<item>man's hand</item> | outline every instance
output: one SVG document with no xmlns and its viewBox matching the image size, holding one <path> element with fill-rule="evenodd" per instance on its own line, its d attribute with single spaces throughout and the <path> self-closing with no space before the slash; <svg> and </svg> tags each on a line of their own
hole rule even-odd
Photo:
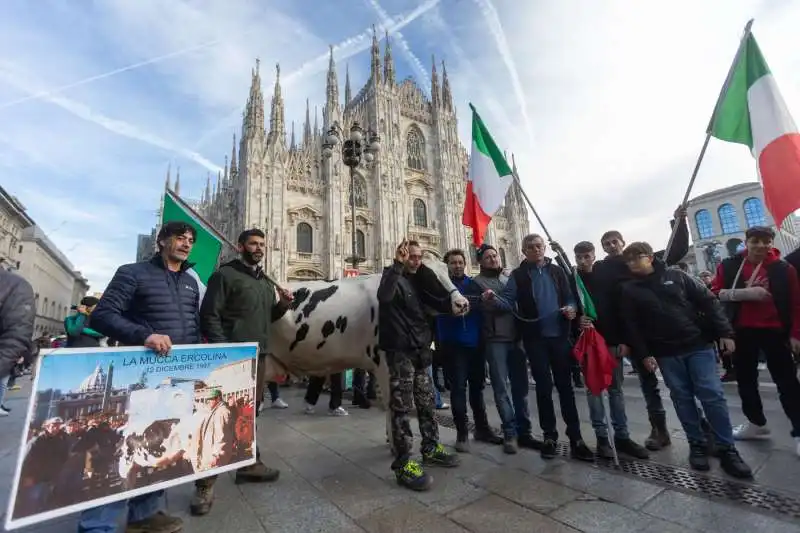
<svg viewBox="0 0 800 533">
<path fill-rule="evenodd" d="M 643 366 L 647 371 L 651 373 L 655 372 L 658 368 L 657 360 L 652 356 L 644 358 L 642 362 Z"/>
<path fill-rule="evenodd" d="M 560 244 L 556 241 L 550 241 L 550 246 L 552 250 L 558 254 L 566 255 L 563 249 Z"/>
<path fill-rule="evenodd" d="M 168 353 L 172 347 L 172 343 L 170 338 L 168 335 L 152 334 L 145 340 L 144 345 L 157 353 L 164 355 Z"/>
<path fill-rule="evenodd" d="M 293 293 L 292 291 L 279 287 L 278 286 L 277 290 L 281 300 L 287 302 L 292 302 L 294 298 Z"/>
<path fill-rule="evenodd" d="M 680 222 L 682 220 L 686 217 L 687 217 L 687 209 L 683 205 L 679 205 L 677 209 L 675 211 L 673 216 L 676 222 Z"/>
<path fill-rule="evenodd" d="M 759 286 L 751 287 L 749 289 L 750 294 L 753 295 L 756 301 L 766 301 L 771 299 L 772 297 L 771 293 L 766 288 Z"/>
<path fill-rule="evenodd" d="M 408 244 L 408 240 L 404 239 L 398 247 L 397 246 L 395 257 L 395 261 L 399 262 L 404 263 L 408 260 L 409 255 Z"/>
<path fill-rule="evenodd" d="M 792 352 L 796 355 L 800 354 L 800 339 L 798 339 L 794 337 L 790 338 L 790 344 Z"/>
<path fill-rule="evenodd" d="M 727 338 L 721 338 L 719 342 L 720 342 L 720 347 L 722 352 L 725 353 L 731 354 L 735 352 L 735 343 L 733 339 Z"/>
<path fill-rule="evenodd" d="M 569 320 L 573 320 L 575 319 L 577 315 L 576 310 L 573 306 L 567 306 L 561 308 L 561 312 L 566 319 Z"/>
<path fill-rule="evenodd" d="M 486 289 L 481 295 L 482 300 L 486 301 L 495 300 L 496 296 L 496 293 L 491 289 Z"/>
<path fill-rule="evenodd" d="M 586 329 L 594 327 L 592 320 L 588 317 L 584 315 L 580 317 L 580 321 L 579 321 L 581 329 Z"/>
</svg>

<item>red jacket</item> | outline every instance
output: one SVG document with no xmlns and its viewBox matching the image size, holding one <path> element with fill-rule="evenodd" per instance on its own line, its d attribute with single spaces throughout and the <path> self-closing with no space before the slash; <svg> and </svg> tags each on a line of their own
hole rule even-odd
<svg viewBox="0 0 800 533">
<path fill-rule="evenodd" d="M 782 329 L 783 325 L 773 299 L 762 301 L 747 301 L 741 302 L 735 325 L 739 328 Z M 800 284 L 795 268 L 787 263 L 788 273 L 788 287 L 790 296 L 792 321 L 791 330 L 791 336 L 800 340 Z M 770 291 L 770 282 L 767 271 L 767 266 L 780 260 L 780 251 L 773 247 L 768 253 L 751 287 L 760 286 Z M 720 290 L 732 288 L 724 286 L 724 276 L 723 265 L 719 265 L 712 283 L 712 291 L 717 295 Z M 747 260 L 747 251 L 740 252 L 744 257 L 744 261 L 739 280 L 745 282 L 750 279 L 756 264 Z"/>
</svg>

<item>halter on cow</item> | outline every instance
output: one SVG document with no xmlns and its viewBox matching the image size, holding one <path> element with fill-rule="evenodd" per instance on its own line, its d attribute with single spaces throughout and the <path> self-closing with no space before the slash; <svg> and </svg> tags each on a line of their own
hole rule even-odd
<svg viewBox="0 0 800 533">
<path fill-rule="evenodd" d="M 378 348 L 378 307 L 377 292 L 382 274 L 374 274 L 333 281 L 290 282 L 289 287 L 293 292 L 294 300 L 289 311 L 271 326 L 271 355 L 265 363 L 265 380 L 270 381 L 284 374 L 323 376 L 353 368 L 374 372 L 380 392 L 382 407 L 387 411 L 387 433 L 391 438 L 388 407 L 389 373 L 384 355 Z M 446 264 L 426 251 L 417 274 L 418 287 L 427 297 L 442 301 L 449 298 L 453 315 L 461 316 L 469 311 L 469 303 L 458 291 L 450 279 Z"/>
</svg>

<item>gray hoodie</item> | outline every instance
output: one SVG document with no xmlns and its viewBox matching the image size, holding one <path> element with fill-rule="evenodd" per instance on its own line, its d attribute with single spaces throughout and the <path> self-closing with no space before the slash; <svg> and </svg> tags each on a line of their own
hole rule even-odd
<svg viewBox="0 0 800 533">
<path fill-rule="evenodd" d="M 481 337 L 484 342 L 513 342 L 517 340 L 515 319 L 512 313 L 495 305 L 486 305 L 481 307 L 482 318 L 481 331 Z M 508 280 L 508 276 L 504 275 L 498 271 L 482 270 L 480 274 L 473 278 L 473 282 L 479 285 L 482 291 L 489 289 L 500 295 Z"/>
</svg>

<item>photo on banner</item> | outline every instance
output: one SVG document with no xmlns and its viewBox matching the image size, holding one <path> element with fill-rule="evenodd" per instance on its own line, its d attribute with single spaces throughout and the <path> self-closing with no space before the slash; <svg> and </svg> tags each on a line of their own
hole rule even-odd
<svg viewBox="0 0 800 533">
<path fill-rule="evenodd" d="M 82 510 L 185 483 L 255 463 L 255 408 L 258 343 L 176 345 L 164 357 L 142 347 L 86 348 L 43 350 L 39 359 L 4 527 L 9 530 L 61 517 Z"/>
</svg>

